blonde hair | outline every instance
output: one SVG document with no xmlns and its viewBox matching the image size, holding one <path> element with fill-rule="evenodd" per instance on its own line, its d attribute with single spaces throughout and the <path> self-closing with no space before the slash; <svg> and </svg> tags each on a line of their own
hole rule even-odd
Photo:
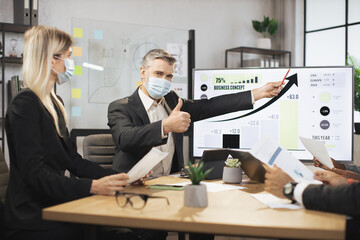
<svg viewBox="0 0 360 240">
<path fill-rule="evenodd" d="M 156 59 L 160 59 L 165 61 L 170 65 L 172 65 L 176 63 L 176 59 L 169 53 L 166 51 L 162 49 L 152 49 L 143 57 L 142 64 L 143 67 L 146 68 L 152 65 L 153 61 Z"/>
<path fill-rule="evenodd" d="M 49 81 L 52 61 L 53 57 L 60 55 L 67 51 L 72 46 L 72 39 L 70 35 L 62 31 L 52 27 L 40 26 L 34 26 L 26 31 L 24 38 L 23 67 L 22 69 L 24 84 L 35 93 L 52 116 L 56 129 L 59 135 L 62 136 L 59 126 L 59 118 L 51 99 L 52 95 L 63 114 L 66 125 L 67 120 L 66 113 L 63 105 L 56 96 L 53 89 L 49 95 L 46 90 Z"/>
</svg>

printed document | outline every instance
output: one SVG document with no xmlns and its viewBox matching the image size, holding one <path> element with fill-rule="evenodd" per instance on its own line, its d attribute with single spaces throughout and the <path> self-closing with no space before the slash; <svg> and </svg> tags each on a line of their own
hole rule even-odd
<svg viewBox="0 0 360 240">
<path fill-rule="evenodd" d="M 273 139 L 269 137 L 264 137 L 256 144 L 254 146 L 250 152 L 252 155 L 267 165 L 271 166 L 275 165 L 281 169 L 297 182 L 306 181 L 316 183 L 321 183 L 318 181 L 313 179 L 314 173 L 296 158 L 290 154 L 287 150 L 283 148 Z"/>
<path fill-rule="evenodd" d="M 128 183 L 131 183 L 136 181 L 144 177 L 161 161 L 169 154 L 167 153 L 162 152 L 156 148 L 152 148 L 151 151 L 144 156 L 127 174 L 129 175 L 129 179 Z"/>
<path fill-rule="evenodd" d="M 331 169 L 334 168 L 333 162 L 332 161 L 329 155 L 323 142 L 307 138 L 301 137 L 299 137 L 299 138 L 306 149 L 314 156 L 324 165 Z"/>
<path fill-rule="evenodd" d="M 290 200 L 286 199 L 279 198 L 269 193 L 265 192 L 259 192 L 261 193 L 251 194 L 254 198 L 271 208 L 276 208 L 295 209 L 301 209 L 304 207 L 298 204 L 292 204 Z"/>
</svg>

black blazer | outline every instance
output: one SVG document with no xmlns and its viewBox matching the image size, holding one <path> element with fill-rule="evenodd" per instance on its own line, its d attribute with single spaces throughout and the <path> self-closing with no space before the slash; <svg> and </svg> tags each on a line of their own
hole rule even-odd
<svg viewBox="0 0 360 240">
<path fill-rule="evenodd" d="M 139 96 L 137 88 L 131 96 L 113 102 L 109 105 L 108 112 L 108 125 L 111 131 L 115 145 L 115 155 L 113 161 L 113 169 L 120 171 L 127 172 L 145 155 L 150 151 L 152 147 L 166 144 L 167 138 L 162 140 L 161 133 L 161 121 L 150 123 L 148 116 Z M 251 91 L 247 91 L 238 93 L 216 97 L 208 99 L 194 101 L 182 99 L 183 103 L 181 110 L 190 113 L 192 122 L 201 120 L 219 115 L 241 110 L 250 109 L 253 107 L 251 99 Z M 175 151 L 173 159 L 172 168 L 171 172 L 179 171 L 183 165 L 183 133 L 173 133 L 175 145 Z M 178 96 L 173 90 L 165 96 L 165 107 L 169 113 L 175 108 L 178 103 Z"/>
<path fill-rule="evenodd" d="M 355 217 L 359 219 L 360 217 L 360 183 L 352 183 L 354 184 L 336 186 L 322 185 L 310 185 L 304 190 L 303 195 L 303 203 L 306 208 L 309 209 L 324 211 L 337 213 L 344 214 Z"/>
<path fill-rule="evenodd" d="M 57 204 L 84 197 L 89 196 L 92 179 L 97 179 L 116 172 L 115 171 L 103 169 L 96 164 L 83 159 L 77 152 L 68 135 L 63 138 L 58 135 L 51 116 L 37 96 L 30 89 L 25 89 L 16 96 L 8 107 L 5 120 L 5 125 L 10 157 L 10 177 L 6 197 L 4 217 L 4 224 L 8 227 L 14 229 L 22 229 L 37 230 L 54 228 L 60 224 L 56 222 L 42 220 L 42 209 Z M 64 172 L 66 169 L 79 178 L 69 178 L 64 176 Z"/>
</svg>

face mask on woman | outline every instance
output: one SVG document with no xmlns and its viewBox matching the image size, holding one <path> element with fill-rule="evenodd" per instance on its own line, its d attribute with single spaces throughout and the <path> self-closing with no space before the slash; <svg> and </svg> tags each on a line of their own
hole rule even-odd
<svg viewBox="0 0 360 240">
<path fill-rule="evenodd" d="M 145 86 L 150 96 L 155 99 L 159 99 L 164 96 L 170 92 L 171 82 L 165 79 L 152 77 L 149 77 L 149 79 L 147 85 Z"/>
<path fill-rule="evenodd" d="M 64 61 L 65 66 L 65 70 L 66 69 L 64 73 L 60 73 L 58 72 L 53 68 L 51 68 L 53 71 L 57 73 L 58 79 L 58 84 L 60 85 L 72 79 L 74 75 L 75 70 L 74 65 L 74 60 L 67 58 L 63 59 L 58 57 L 55 58 L 57 58 Z"/>
</svg>

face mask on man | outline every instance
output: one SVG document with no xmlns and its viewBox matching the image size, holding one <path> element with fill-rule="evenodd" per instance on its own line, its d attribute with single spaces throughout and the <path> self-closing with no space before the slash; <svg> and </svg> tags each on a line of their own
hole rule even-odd
<svg viewBox="0 0 360 240">
<path fill-rule="evenodd" d="M 159 99 L 164 96 L 170 92 L 171 82 L 165 79 L 152 77 L 149 77 L 149 79 L 147 85 L 145 86 L 150 96 L 155 99 Z"/>
<path fill-rule="evenodd" d="M 57 73 L 58 79 L 58 84 L 60 85 L 72 79 L 74 75 L 75 70 L 74 65 L 74 60 L 67 58 L 63 59 L 58 57 L 55 58 L 57 58 L 64 61 L 65 66 L 65 70 L 66 69 L 64 73 L 60 73 L 58 72 L 53 68 L 51 68 L 53 71 Z"/>
</svg>

